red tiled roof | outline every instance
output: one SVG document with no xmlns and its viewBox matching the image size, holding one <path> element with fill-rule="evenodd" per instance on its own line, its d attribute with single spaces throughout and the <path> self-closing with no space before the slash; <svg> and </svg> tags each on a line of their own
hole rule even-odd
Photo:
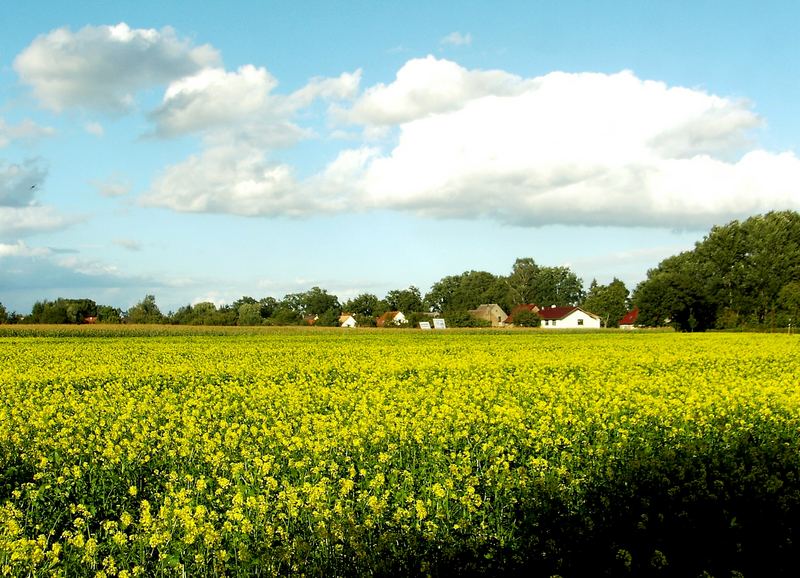
<svg viewBox="0 0 800 578">
<path fill-rule="evenodd" d="M 557 307 L 546 307 L 539 310 L 538 314 L 541 319 L 546 320 L 557 320 L 562 319 L 579 308 L 574 306 L 561 306 Z"/>
<path fill-rule="evenodd" d="M 387 323 L 393 322 L 396 316 L 398 315 L 399 311 L 389 311 L 380 316 L 376 320 L 376 325 L 379 327 L 383 327 Z"/>
<path fill-rule="evenodd" d="M 635 307 L 630 311 L 619 321 L 619 325 L 634 325 L 638 318 L 639 311 L 638 307 Z"/>
</svg>

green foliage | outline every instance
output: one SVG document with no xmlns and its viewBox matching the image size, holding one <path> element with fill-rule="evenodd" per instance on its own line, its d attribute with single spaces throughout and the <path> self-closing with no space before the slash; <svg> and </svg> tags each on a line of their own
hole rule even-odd
<svg viewBox="0 0 800 578">
<path fill-rule="evenodd" d="M 665 259 L 658 267 L 648 272 L 648 278 L 637 287 L 633 299 L 640 309 L 642 324 L 659 325 L 668 317 L 682 330 L 751 326 L 760 327 L 788 323 L 793 305 L 791 284 L 800 280 L 800 214 L 791 210 L 755 216 L 742 222 L 734 221 L 726 225 L 713 227 L 708 235 L 691 251 Z M 788 284 L 787 293 L 781 293 Z"/>
<path fill-rule="evenodd" d="M 314 326 L 329 327 L 339 327 L 339 321 L 340 311 L 337 309 L 328 309 L 319 316 Z"/>
<path fill-rule="evenodd" d="M 7 323 L 8 321 L 8 314 L 6 308 L 2 305 L 4 304 L 0 303 L 0 323 Z"/>
<path fill-rule="evenodd" d="M 97 306 L 97 322 L 105 324 L 118 324 L 122 322 L 122 311 L 118 308 L 105 305 Z"/>
<path fill-rule="evenodd" d="M 306 315 L 321 315 L 330 310 L 335 310 L 337 315 L 342 311 L 337 297 L 328 293 L 327 290 L 315 286 L 311 289 L 301 295 L 301 301 L 302 312 Z"/>
<path fill-rule="evenodd" d="M 419 289 L 413 285 L 406 289 L 389 291 L 384 300 L 388 306 L 387 310 L 394 311 L 401 311 L 406 315 L 416 312 L 422 311 L 423 307 L 421 294 Z"/>
<path fill-rule="evenodd" d="M 33 307 L 31 314 L 24 320 L 28 323 L 55 324 L 78 324 L 83 323 L 85 318 L 97 316 L 98 308 L 94 301 L 87 299 L 69 299 L 59 298 L 54 301 L 45 300 L 36 302 Z"/>
<path fill-rule="evenodd" d="M 507 289 L 501 278 L 496 277 L 492 274 L 484 271 L 468 271 L 458 275 L 445 277 L 433 285 L 430 291 L 425 297 L 423 308 L 442 313 L 465 311 L 476 308 L 482 303 L 498 303 L 504 306 Z"/>
<path fill-rule="evenodd" d="M 779 305 L 790 317 L 794 322 L 795 326 L 800 320 L 800 281 L 792 281 L 783 286 L 779 294 L 778 301 Z"/>
<path fill-rule="evenodd" d="M 126 323 L 139 324 L 147 324 L 164 323 L 166 319 L 156 304 L 155 295 L 149 294 L 140 302 L 128 310 L 125 317 Z"/>
<path fill-rule="evenodd" d="M 381 314 L 387 310 L 379 311 L 379 301 L 378 297 L 370 293 L 363 293 L 346 302 L 343 307 L 345 311 L 355 316 L 370 317 L 374 317 Z"/>
<path fill-rule="evenodd" d="M 629 292 L 624 283 L 615 277 L 612 282 L 607 285 L 600 285 L 594 279 L 582 305 L 584 309 L 599 316 L 603 322 L 603 327 L 619 327 L 619 320 L 629 311 Z"/>
<path fill-rule="evenodd" d="M 273 315 L 268 318 L 267 323 L 271 325 L 299 325 L 303 324 L 303 318 L 301 313 L 288 307 L 282 303 L 274 310 Z"/>
<path fill-rule="evenodd" d="M 261 313 L 262 307 L 259 303 L 255 302 L 241 304 L 238 308 L 237 325 L 250 325 L 248 326 L 260 325 L 264 322 Z"/>
<path fill-rule="evenodd" d="M 541 323 L 541 318 L 534 312 L 526 309 L 522 309 L 515 312 L 513 316 L 513 324 L 518 327 L 539 327 Z"/>
<path fill-rule="evenodd" d="M 445 320 L 448 327 L 457 328 L 468 328 L 491 327 L 491 322 L 474 316 L 467 311 L 450 311 L 444 315 Z"/>
</svg>

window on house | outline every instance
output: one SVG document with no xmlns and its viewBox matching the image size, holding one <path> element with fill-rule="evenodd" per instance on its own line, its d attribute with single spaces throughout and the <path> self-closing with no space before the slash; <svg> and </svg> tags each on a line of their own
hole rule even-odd
<svg viewBox="0 0 800 578">
<path fill-rule="evenodd" d="M 577 325 L 580 326 L 584 325 L 584 320 L 582 319 L 578 319 L 577 321 Z"/>
<path fill-rule="evenodd" d="M 552 320 L 552 326 L 555 326 L 556 324 L 556 320 Z"/>
</svg>

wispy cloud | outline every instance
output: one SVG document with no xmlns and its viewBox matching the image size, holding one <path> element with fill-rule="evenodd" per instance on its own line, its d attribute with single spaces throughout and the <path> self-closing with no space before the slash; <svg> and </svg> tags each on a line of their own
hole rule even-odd
<svg viewBox="0 0 800 578">
<path fill-rule="evenodd" d="M 463 46 L 470 45 L 473 39 L 471 34 L 469 33 L 462 34 L 462 32 L 454 31 L 444 37 L 440 40 L 440 44 L 444 45 L 455 46 Z"/>
<path fill-rule="evenodd" d="M 89 122 L 85 124 L 84 129 L 86 132 L 95 136 L 100 137 L 104 136 L 104 128 L 102 124 L 96 121 L 94 122 Z"/>
<path fill-rule="evenodd" d="M 135 240 L 129 239 L 115 239 L 111 242 L 116 245 L 130 251 L 141 251 L 142 247 L 141 243 Z"/>
<path fill-rule="evenodd" d="M 118 174 L 115 174 L 106 179 L 89 181 L 102 196 L 111 198 L 124 196 L 131 192 L 132 185 L 128 179 L 123 176 Z"/>
</svg>

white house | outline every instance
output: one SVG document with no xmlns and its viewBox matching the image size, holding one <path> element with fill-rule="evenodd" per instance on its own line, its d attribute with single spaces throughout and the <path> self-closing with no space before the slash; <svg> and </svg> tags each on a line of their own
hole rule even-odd
<svg viewBox="0 0 800 578">
<path fill-rule="evenodd" d="M 407 319 L 402 312 L 398 311 L 391 311 L 385 313 L 376 319 L 376 326 L 380 327 L 403 324 L 408 323 Z"/>
<path fill-rule="evenodd" d="M 339 323 L 340 327 L 353 328 L 357 326 L 357 322 L 353 316 L 348 314 L 342 314 L 339 318 Z"/>
<path fill-rule="evenodd" d="M 538 314 L 541 319 L 541 327 L 549 329 L 580 329 L 601 328 L 601 321 L 599 317 L 578 307 L 560 307 L 552 306 L 540 309 Z"/>
</svg>

